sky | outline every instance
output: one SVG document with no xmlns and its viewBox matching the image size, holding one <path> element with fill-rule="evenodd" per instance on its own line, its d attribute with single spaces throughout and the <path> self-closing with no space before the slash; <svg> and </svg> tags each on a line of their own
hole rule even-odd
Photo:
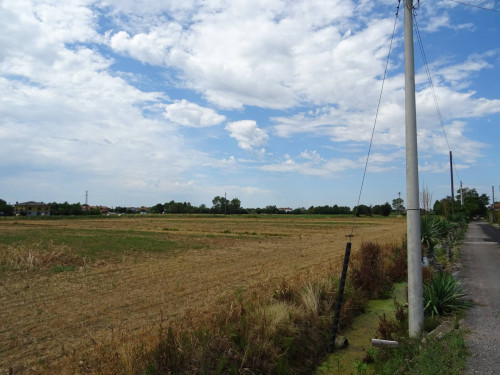
<svg viewBox="0 0 500 375">
<path fill-rule="evenodd" d="M 352 207 L 358 203 L 369 205 L 389 203 L 399 195 L 406 201 L 406 166 L 405 158 L 403 5 L 396 20 L 397 0 L 150 0 L 0 0 L 0 198 L 10 203 L 29 201 L 84 203 L 87 190 L 89 205 L 124 206 L 150 206 L 172 200 L 210 207 L 215 196 L 239 199 L 243 208 L 272 206 L 293 208 L 336 204 Z M 426 189 L 433 201 L 451 194 L 449 152 L 453 153 L 455 190 L 467 186 L 491 197 L 493 185 L 500 200 L 500 0 L 466 0 L 476 8 L 448 0 L 421 0 L 415 16 L 424 51 L 423 55 L 415 38 L 416 99 L 420 189 Z M 362 191 L 361 185 L 373 129 L 373 141 Z M 395 24 L 395 33 L 389 60 L 388 55 Z M 495 13 L 477 7 L 497 9 Z"/>
</svg>

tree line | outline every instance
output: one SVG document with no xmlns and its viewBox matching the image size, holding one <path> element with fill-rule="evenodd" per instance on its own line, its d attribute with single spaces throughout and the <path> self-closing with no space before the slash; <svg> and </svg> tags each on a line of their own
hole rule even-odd
<svg viewBox="0 0 500 375">
<path fill-rule="evenodd" d="M 138 213 L 142 211 L 154 214 L 211 214 L 222 215 L 245 214 L 286 214 L 299 215 L 304 214 L 337 215 L 347 215 L 351 214 L 371 216 L 376 215 L 389 216 L 392 211 L 391 205 L 387 202 L 381 205 L 369 206 L 362 204 L 351 209 L 349 206 L 328 205 L 318 206 L 311 206 L 307 209 L 303 207 L 292 209 L 285 208 L 280 208 L 275 205 L 268 205 L 262 208 L 245 208 L 241 206 L 241 202 L 239 198 L 226 199 L 226 197 L 217 196 L 213 198 L 211 208 L 202 203 L 200 206 L 193 205 L 189 202 L 177 202 L 173 200 L 163 203 L 158 203 L 152 207 L 139 209 L 119 206 L 109 209 L 109 213 L 128 214 Z M 48 203 L 51 215 L 64 215 L 68 216 L 83 215 L 101 215 L 101 210 L 98 208 L 90 208 L 78 203 L 62 203 L 52 202 Z M 15 214 L 15 207 L 7 204 L 4 200 L 0 199 L 0 215 L 7 216 L 11 216 Z"/>
</svg>

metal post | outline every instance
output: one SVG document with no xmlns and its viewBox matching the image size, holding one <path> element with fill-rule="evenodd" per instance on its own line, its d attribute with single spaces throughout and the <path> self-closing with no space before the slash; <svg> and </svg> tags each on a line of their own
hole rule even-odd
<svg viewBox="0 0 500 375">
<path fill-rule="evenodd" d="M 453 172 L 453 166 L 452 155 L 452 151 L 449 152 L 450 160 L 450 166 L 451 184 L 451 205 L 452 215 L 456 214 L 455 213 L 454 206 L 455 197 L 454 199 L 454 191 Z"/>
<path fill-rule="evenodd" d="M 408 259 L 408 272 L 409 336 L 416 336 L 420 333 L 423 323 L 423 295 L 422 276 L 421 239 L 418 172 L 418 156 L 416 122 L 415 85 L 414 62 L 413 25 L 413 0 L 405 0 L 404 25 L 405 57 L 405 118 L 406 140 L 406 174 L 407 196 L 407 225 Z"/>
<path fill-rule="evenodd" d="M 344 260 L 342 272 L 338 290 L 337 301 L 335 307 L 335 312 L 332 333 L 332 351 L 334 347 L 338 329 L 340 316 L 340 312 L 342 304 L 343 297 L 345 284 L 346 280 L 349 261 L 351 249 L 351 242 L 348 242 L 346 245 Z"/>
</svg>

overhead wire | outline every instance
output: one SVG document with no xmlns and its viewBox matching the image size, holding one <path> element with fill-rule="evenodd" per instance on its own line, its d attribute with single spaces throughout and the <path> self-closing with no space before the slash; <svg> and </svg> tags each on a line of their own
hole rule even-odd
<svg viewBox="0 0 500 375">
<path fill-rule="evenodd" d="M 425 69 L 429 85 L 432 95 L 434 103 L 436 109 L 436 113 L 439 120 L 440 124 L 449 152 L 452 152 L 449 141 L 447 136 L 441 111 L 439 105 L 438 97 L 437 96 L 432 78 L 424 47 L 423 42 L 418 25 L 417 18 L 417 14 L 413 12 L 413 17 L 419 48 L 421 53 Z M 455 164 L 453 164 L 453 169 L 459 180 L 461 179 Z"/>
<path fill-rule="evenodd" d="M 500 13 L 500 10 L 499 10 L 492 8 L 488 8 L 473 4 L 468 3 L 455 0 L 448 0 L 462 5 L 473 7 L 476 8 L 483 10 Z"/>
<path fill-rule="evenodd" d="M 384 72 L 381 89 L 380 92 L 373 126 L 367 155 L 360 188 L 357 202 L 356 209 L 354 213 L 354 219 L 352 224 L 351 231 L 350 235 L 348 235 L 349 239 L 352 239 L 356 222 L 357 214 L 359 207 L 364 184 L 365 180 L 374 137 L 376 125 L 381 104 L 382 97 L 388 69 L 392 47 L 394 39 L 399 12 L 401 0 L 398 0 L 398 3 L 394 23 L 391 39 Z"/>
</svg>

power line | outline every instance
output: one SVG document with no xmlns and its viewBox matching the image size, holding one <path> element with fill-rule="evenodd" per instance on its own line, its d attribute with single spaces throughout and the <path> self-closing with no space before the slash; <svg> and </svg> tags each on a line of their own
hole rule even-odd
<svg viewBox="0 0 500 375">
<path fill-rule="evenodd" d="M 436 111 L 440 124 L 449 152 L 452 152 L 449 142 L 444 125 L 444 124 L 438 101 L 437 94 L 436 94 L 430 70 L 425 51 L 416 16 L 416 13 L 413 16 L 418 43 L 424 64 L 425 69 L 430 88 L 432 93 L 434 104 L 436 108 Z M 461 180 L 460 176 L 457 169 L 455 165 L 452 166 L 459 180 Z"/>
<path fill-rule="evenodd" d="M 448 0 L 462 5 L 473 7 L 476 8 L 483 10 L 499 13 L 500 13 L 500 10 L 495 9 L 491 8 L 488 8 L 472 4 L 459 1 L 455 0 Z"/>
<path fill-rule="evenodd" d="M 352 239 L 356 219 L 361 197 L 362 192 L 366 175 L 367 169 L 375 132 L 376 125 L 380 108 L 383 91 L 388 69 L 391 52 L 397 23 L 397 19 L 399 14 L 400 2 L 402 0 L 399 0 L 395 17 L 392 35 L 389 47 L 389 51 L 387 57 L 385 68 L 377 107 L 373 126 L 371 136 L 370 142 L 365 164 L 362 180 L 358 197 L 354 219 L 351 231 L 349 238 Z"/>
</svg>

